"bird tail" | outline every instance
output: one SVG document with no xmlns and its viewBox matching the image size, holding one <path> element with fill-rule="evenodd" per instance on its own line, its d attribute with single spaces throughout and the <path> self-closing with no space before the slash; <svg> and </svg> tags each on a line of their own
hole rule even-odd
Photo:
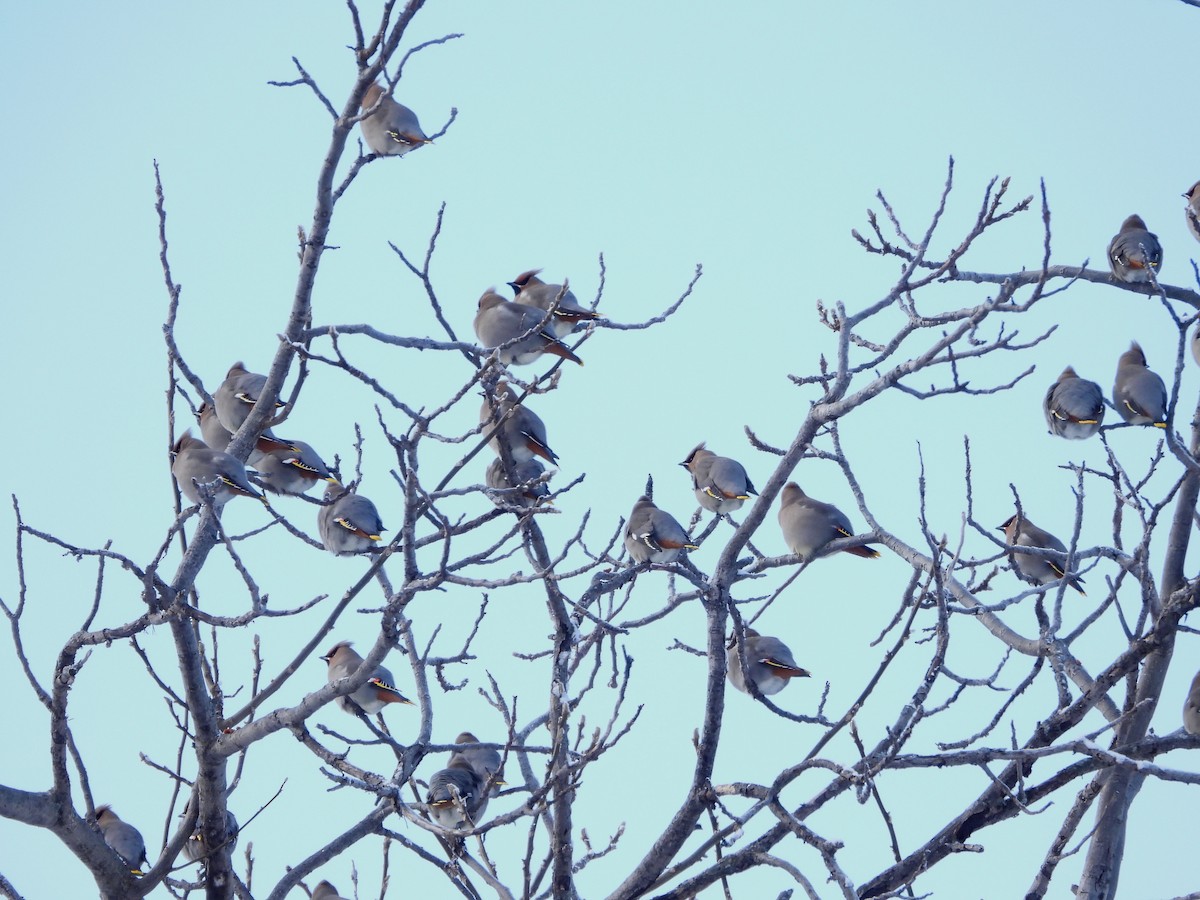
<svg viewBox="0 0 1200 900">
<path fill-rule="evenodd" d="M 564 344 L 556 340 L 548 343 L 545 348 L 545 352 L 574 362 L 582 366 L 584 362 Z"/>
<path fill-rule="evenodd" d="M 879 551 L 869 546 L 864 545 L 845 548 L 844 552 L 848 553 L 861 558 L 879 558 L 881 554 Z"/>
</svg>

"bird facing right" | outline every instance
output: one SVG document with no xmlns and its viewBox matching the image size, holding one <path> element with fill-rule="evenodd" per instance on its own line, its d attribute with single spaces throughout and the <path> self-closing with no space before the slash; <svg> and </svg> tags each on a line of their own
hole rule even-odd
<svg viewBox="0 0 1200 900">
<path fill-rule="evenodd" d="M 777 638 L 762 635 L 748 626 L 745 630 L 745 654 L 748 666 L 749 680 L 755 683 L 762 695 L 772 695 L 782 691 L 793 677 L 809 677 L 810 673 L 797 665 L 789 648 Z M 730 639 L 727 646 L 727 678 L 736 689 L 745 693 L 750 693 L 740 659 L 736 632 Z"/>
<path fill-rule="evenodd" d="M 1043 401 L 1043 411 L 1050 433 L 1072 440 L 1086 439 L 1097 433 L 1102 425 L 1105 409 L 1102 390 L 1097 383 L 1079 377 L 1072 366 L 1067 366 L 1047 391 Z"/>
<path fill-rule="evenodd" d="M 831 542 L 840 538 L 853 536 L 854 532 L 848 518 L 836 506 L 808 497 L 796 482 L 789 482 L 782 490 L 778 519 L 786 544 L 790 550 L 805 562 L 811 561 Z M 870 546 L 863 545 L 844 548 L 844 552 L 863 558 L 879 558 L 879 552 Z"/>
<path fill-rule="evenodd" d="M 1119 357 L 1113 392 L 1113 403 L 1121 417 L 1127 422 L 1138 425 L 1151 425 L 1157 428 L 1167 428 L 1168 393 L 1162 378 L 1147 368 L 1145 356 L 1138 342 L 1132 342 L 1130 348 Z"/>
<path fill-rule="evenodd" d="M 1127 283 L 1146 283 L 1157 277 L 1162 261 L 1162 248 L 1155 234 L 1148 231 L 1145 222 L 1135 213 L 1124 220 L 1119 231 L 1112 239 L 1108 248 L 1108 256 L 1112 274 L 1120 281 Z"/>
<path fill-rule="evenodd" d="M 375 505 L 366 497 L 350 491 L 334 480 L 324 493 L 324 504 L 318 514 L 318 529 L 325 549 L 339 556 L 353 555 L 370 550 L 381 540 L 381 533 L 384 529 Z"/>
</svg>

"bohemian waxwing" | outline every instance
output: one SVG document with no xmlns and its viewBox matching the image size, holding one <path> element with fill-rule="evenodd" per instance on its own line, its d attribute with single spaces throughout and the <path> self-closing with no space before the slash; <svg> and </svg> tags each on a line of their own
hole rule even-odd
<svg viewBox="0 0 1200 900">
<path fill-rule="evenodd" d="M 1163 379 L 1147 368 L 1145 356 L 1139 344 L 1133 341 L 1129 350 L 1120 355 L 1113 391 L 1113 403 L 1118 412 L 1125 421 L 1134 424 L 1166 428 L 1168 396 Z"/>
<path fill-rule="evenodd" d="M 750 680 L 754 681 L 762 695 L 773 695 L 784 689 L 792 677 L 809 677 L 810 673 L 797 665 L 789 648 L 776 637 L 763 636 L 748 626 L 745 630 L 746 640 L 745 654 L 749 668 Z M 749 693 L 741 665 L 736 634 L 730 638 L 727 647 L 727 678 L 735 688 L 745 693 Z"/>
<path fill-rule="evenodd" d="M 545 467 L 535 459 L 531 458 L 523 462 L 514 462 L 516 485 L 511 484 L 504 470 L 503 461 L 497 457 L 487 467 L 485 478 L 486 485 L 495 490 L 508 490 L 519 485 L 528 485 L 523 490 L 491 496 L 492 501 L 498 506 L 532 507 L 537 505 L 550 494 L 550 489 L 546 481 L 533 484 L 545 471 Z"/>
<path fill-rule="evenodd" d="M 209 855 L 221 846 L 228 844 L 231 853 L 238 843 L 239 826 L 232 812 L 227 809 L 225 817 L 225 835 L 221 845 L 214 845 L 211 850 L 198 823 L 197 828 L 185 844 L 183 850 L 185 857 L 192 862 L 205 860 Z M 188 816 L 193 801 L 190 799 L 181 816 Z"/>
<path fill-rule="evenodd" d="M 508 283 L 515 293 L 515 302 L 535 308 L 544 313 L 554 308 L 554 314 L 550 321 L 549 325 L 555 336 L 561 339 L 575 330 L 580 322 L 595 320 L 601 318 L 598 314 L 581 306 L 573 293 L 568 289 L 555 307 L 555 302 L 563 288 L 562 284 L 548 284 L 537 277 L 540 268 L 519 274 L 513 281 Z"/>
<path fill-rule="evenodd" d="M 489 350 L 516 341 L 499 352 L 499 363 L 521 365 L 534 362 L 545 352 L 583 365 L 581 360 L 555 336 L 549 325 L 538 326 L 545 317 L 545 311 L 505 300 L 491 288 L 480 297 L 474 328 L 481 345 Z M 528 332 L 533 332 L 520 340 L 516 340 Z"/>
<path fill-rule="evenodd" d="M 733 459 L 719 456 L 705 449 L 705 443 L 700 443 L 680 465 L 692 474 L 695 496 L 702 507 L 719 514 L 729 513 L 740 508 L 746 500 L 757 493 L 742 465 Z"/>
<path fill-rule="evenodd" d="M 374 107 L 377 101 L 381 101 L 379 109 L 359 123 L 365 141 L 372 152 L 384 156 L 401 156 L 422 145 L 433 142 L 423 133 L 416 115 L 412 110 L 387 96 L 383 96 L 383 87 L 373 82 L 366 90 L 362 100 L 360 110 L 365 111 Z"/>
<path fill-rule="evenodd" d="M 358 715 L 359 710 L 368 714 L 378 713 L 389 703 L 413 704 L 395 686 L 395 679 L 388 669 L 379 665 L 364 685 L 351 693 L 336 699 L 337 705 L 347 712 Z M 360 667 L 364 659 L 353 650 L 349 641 L 342 641 L 335 644 L 322 659 L 328 663 L 328 681 L 332 683 L 352 674 Z"/>
<path fill-rule="evenodd" d="M 183 434 L 172 448 L 173 461 L 171 468 L 182 493 L 195 504 L 201 501 L 196 482 L 213 485 L 213 504 L 218 511 L 235 495 L 249 496 L 261 500 L 265 505 L 268 501 L 247 479 L 244 464 L 226 452 L 211 450 L 202 440 L 192 437 L 189 430 Z"/>
<path fill-rule="evenodd" d="M 430 779 L 426 802 L 432 819 L 444 828 L 453 829 L 472 826 L 488 800 L 483 791 L 483 779 L 466 759 L 458 754 L 453 754 L 446 769 L 436 772 Z"/>
<path fill-rule="evenodd" d="M 476 808 L 472 812 L 472 819 L 477 822 L 481 820 L 488 803 L 490 795 L 496 793 L 504 784 L 501 771 L 502 755 L 495 749 L 476 748 L 467 750 L 456 751 L 451 757 L 451 763 L 457 758 L 463 760 L 472 768 L 479 780 L 480 787 L 479 798 Z M 469 732 L 461 732 L 455 740 L 455 744 L 472 744 L 481 742 L 474 734 Z"/>
<path fill-rule="evenodd" d="M 234 436 L 219 422 L 213 404 L 203 403 L 200 408 L 197 415 L 200 430 L 205 444 L 211 449 L 224 452 Z"/>
<path fill-rule="evenodd" d="M 1196 239 L 1200 241 L 1200 180 L 1182 195 L 1188 201 L 1185 207 L 1185 216 L 1188 228 Z"/>
<path fill-rule="evenodd" d="M 132 874 L 140 876 L 144 874 L 143 865 L 147 863 L 145 843 L 141 834 L 136 828 L 120 819 L 109 805 L 102 805 L 95 809 L 97 823 L 105 841 L 130 868 Z"/>
<path fill-rule="evenodd" d="M 506 382 L 500 381 L 496 386 L 494 401 L 489 401 L 485 396 L 480 413 L 480 423 L 485 425 L 494 424 L 493 415 L 502 420 L 489 445 L 499 455 L 501 439 L 506 445 L 515 463 L 527 462 L 537 456 L 555 465 L 558 457 L 547 444 L 546 431 L 543 421 L 523 404 L 518 406 L 514 405 L 514 394 Z"/>
<path fill-rule="evenodd" d="M 1014 515 L 997 527 L 1005 533 L 1006 542 L 1015 547 L 1027 547 L 1057 551 L 1062 554 L 1064 563 L 1068 548 L 1058 538 L 1038 527 L 1022 516 Z M 1049 584 L 1064 578 L 1065 574 L 1060 562 L 1010 550 L 1010 557 L 1014 572 L 1021 579 L 1034 584 Z M 1082 579 L 1073 574 L 1067 577 L 1070 586 L 1083 595 Z"/>
<path fill-rule="evenodd" d="M 1118 233 L 1113 238 L 1108 247 L 1109 262 L 1113 275 L 1120 281 L 1128 283 L 1144 283 L 1151 281 L 1151 270 L 1156 278 L 1162 262 L 1162 249 L 1156 235 L 1148 231 L 1142 218 L 1134 213 L 1125 219 Z"/>
<path fill-rule="evenodd" d="M 691 543 L 685 530 L 671 515 L 658 508 L 647 495 L 642 495 L 632 509 L 625 529 L 624 542 L 634 564 L 651 563 L 669 563 L 675 561 L 684 549 L 695 550 L 698 546 Z"/>
<path fill-rule="evenodd" d="M 1194 735 L 1200 734 L 1200 672 L 1193 679 L 1183 709 L 1183 726 L 1187 733 Z"/>
<path fill-rule="evenodd" d="M 804 561 L 809 562 L 819 554 L 827 544 L 840 538 L 853 536 L 854 532 L 848 518 L 833 505 L 816 500 L 806 495 L 796 482 L 789 482 L 782 490 L 778 519 L 786 543 L 790 550 Z M 863 558 L 877 558 L 881 554 L 872 547 L 863 545 L 844 548 L 844 552 Z"/>
<path fill-rule="evenodd" d="M 265 375 L 248 372 L 241 361 L 233 363 L 228 371 L 225 379 L 213 395 L 216 415 L 220 423 L 231 435 L 236 433 L 255 405 L 267 380 Z M 276 401 L 276 408 L 286 405 L 279 401 Z"/>
<path fill-rule="evenodd" d="M 313 891 L 311 900 L 346 900 L 340 896 L 337 890 L 329 881 L 321 881 Z"/>
<path fill-rule="evenodd" d="M 338 485 L 337 479 L 331 474 L 317 452 L 307 443 L 300 441 L 291 441 L 292 447 L 278 448 L 259 455 L 254 466 L 265 486 L 276 493 L 297 495 L 305 493 L 321 480 L 333 485 Z"/>
<path fill-rule="evenodd" d="M 334 480 L 324 492 L 324 504 L 318 514 L 318 529 L 325 549 L 339 556 L 353 555 L 372 549 L 381 538 L 381 533 L 385 530 L 375 505 L 365 496 L 352 492 Z"/>
<path fill-rule="evenodd" d="M 1098 432 L 1103 422 L 1105 408 L 1102 390 L 1097 383 L 1079 377 L 1072 366 L 1067 366 L 1047 391 L 1043 403 L 1044 416 L 1051 433 L 1069 439 L 1078 440 L 1090 437 Z"/>
</svg>

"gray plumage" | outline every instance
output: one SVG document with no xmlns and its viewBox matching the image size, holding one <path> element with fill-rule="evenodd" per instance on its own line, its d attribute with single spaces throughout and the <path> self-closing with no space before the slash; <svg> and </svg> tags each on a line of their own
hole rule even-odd
<svg viewBox="0 0 1200 900">
<path fill-rule="evenodd" d="M 675 561 L 684 549 L 691 550 L 697 549 L 697 545 L 691 543 L 685 530 L 672 516 L 659 508 L 644 494 L 635 504 L 627 522 L 624 534 L 624 543 L 634 564 L 651 563 L 665 564 Z"/>
<path fill-rule="evenodd" d="M 1182 714 L 1183 726 L 1187 733 L 1194 735 L 1200 734 L 1200 672 L 1193 679 L 1184 705 Z"/>
<path fill-rule="evenodd" d="M 1044 416 L 1051 433 L 1072 440 L 1086 439 L 1097 433 L 1102 425 L 1105 409 L 1102 390 L 1097 383 L 1079 377 L 1072 366 L 1067 366 L 1056 381 L 1048 388 L 1043 403 Z"/>
<path fill-rule="evenodd" d="M 201 861 L 209 857 L 213 851 L 226 843 L 231 854 L 237 845 L 239 829 L 237 821 L 233 813 L 226 809 L 224 834 L 220 845 L 212 844 L 214 850 L 210 850 L 210 843 L 206 840 L 202 829 L 198 827 L 184 845 L 183 850 L 185 857 L 192 862 Z M 186 816 L 190 812 L 191 800 L 182 815 Z"/>
<path fill-rule="evenodd" d="M 97 806 L 95 811 L 98 826 L 105 841 L 130 869 L 131 873 L 140 876 L 144 874 L 143 866 L 147 863 L 145 843 L 141 834 L 136 828 L 120 819 L 109 805 Z"/>
<path fill-rule="evenodd" d="M 1120 355 L 1113 391 L 1113 403 L 1118 412 L 1125 421 L 1134 424 L 1166 428 L 1168 393 L 1162 378 L 1147 368 L 1145 356 L 1138 342 L 1132 342 L 1129 350 Z"/>
<path fill-rule="evenodd" d="M 1125 283 L 1143 283 L 1151 281 L 1152 273 L 1156 278 L 1162 262 L 1162 248 L 1155 234 L 1149 232 L 1140 216 L 1134 214 L 1125 219 L 1119 231 L 1110 242 L 1108 249 L 1109 262 L 1114 277 Z"/>
<path fill-rule="evenodd" d="M 575 330 L 581 323 L 601 318 L 598 314 L 581 306 L 573 293 L 569 289 L 563 292 L 563 284 L 548 284 L 537 277 L 540 269 L 525 271 L 508 284 L 515 292 L 515 302 L 538 309 L 543 313 L 555 309 L 549 325 L 555 336 L 561 339 Z"/>
<path fill-rule="evenodd" d="M 209 448 L 219 451 L 225 451 L 233 436 L 220 422 L 216 414 L 214 406 L 204 402 L 200 408 L 198 414 L 198 420 L 201 433 L 204 442 Z"/>
<path fill-rule="evenodd" d="M 782 490 L 778 519 L 785 542 L 790 551 L 806 562 L 811 561 L 831 542 L 840 538 L 854 536 L 854 531 L 848 518 L 837 507 L 810 497 L 794 482 L 789 482 Z M 864 545 L 844 548 L 844 552 L 863 558 L 876 558 L 881 554 L 871 547 Z"/>
<path fill-rule="evenodd" d="M 337 889 L 328 881 L 322 881 L 317 885 L 312 894 L 311 900 L 346 900 L 340 896 Z"/>
<path fill-rule="evenodd" d="M 514 463 L 515 484 L 510 482 L 504 470 L 503 461 L 497 457 L 488 465 L 485 475 L 485 484 L 495 490 L 505 490 L 505 494 L 498 494 L 489 498 L 499 506 L 533 507 L 537 505 L 550 495 L 550 489 L 546 481 L 533 484 L 545 471 L 545 467 L 535 459 Z M 527 485 L 521 490 L 515 492 L 510 490 L 519 485 Z"/>
<path fill-rule="evenodd" d="M 504 783 L 501 770 L 502 756 L 498 750 L 485 748 L 475 748 L 456 751 L 451 757 L 452 762 L 455 758 L 463 760 L 472 768 L 479 780 L 480 787 L 479 798 L 476 808 L 472 812 L 472 818 L 477 822 L 482 819 L 491 795 L 497 792 Z M 481 742 L 472 732 L 462 732 L 456 737 L 455 744 L 473 744 Z"/>
<path fill-rule="evenodd" d="M 1014 515 L 997 527 L 1005 533 L 1006 542 L 1013 547 L 1027 547 L 1056 551 L 1063 555 L 1060 561 L 1010 550 L 1010 560 L 1015 573 L 1021 579 L 1034 584 L 1043 585 L 1055 582 L 1063 578 L 1065 574 L 1063 566 L 1067 552 L 1067 546 L 1055 536 L 1035 525 L 1026 518 Z M 1068 577 L 1068 584 L 1083 595 L 1082 579 L 1073 574 Z"/>
<path fill-rule="evenodd" d="M 357 715 L 359 709 L 368 714 L 378 713 L 389 703 L 413 704 L 395 686 L 395 678 L 388 669 L 379 665 L 363 685 L 349 694 L 335 699 L 336 704 L 346 712 Z M 362 665 L 363 657 L 353 650 L 349 641 L 342 641 L 335 644 L 321 659 L 328 663 L 327 679 L 330 684 L 352 674 Z"/>
<path fill-rule="evenodd" d="M 703 508 L 721 514 L 732 512 L 740 508 L 746 500 L 757 493 L 742 465 L 733 459 L 717 455 L 705 448 L 705 444 L 701 442 L 680 465 L 692 474 L 694 492 L 697 500 Z"/>
<path fill-rule="evenodd" d="M 513 393 L 506 382 L 502 381 L 497 384 L 493 401 L 484 398 L 480 413 L 480 423 L 490 429 L 495 423 L 493 415 L 501 420 L 500 425 L 489 444 L 495 453 L 500 454 L 501 440 L 508 447 L 508 451 L 516 463 L 524 463 L 538 456 L 553 464 L 557 463 L 557 456 L 548 445 L 545 426 L 542 420 L 523 404 L 515 406 Z"/>
<path fill-rule="evenodd" d="M 483 780 L 467 760 L 455 753 L 449 761 L 448 767 L 435 773 L 430 780 L 426 800 L 431 818 L 444 828 L 455 829 L 472 826 L 488 800 L 483 794 Z"/>
<path fill-rule="evenodd" d="M 1185 208 L 1185 218 L 1188 229 L 1195 238 L 1200 242 L 1200 181 L 1197 181 L 1183 196 L 1187 201 Z"/>
<path fill-rule="evenodd" d="M 534 362 L 545 352 L 583 365 L 582 361 L 556 337 L 548 324 L 541 324 L 546 315 L 543 310 L 505 300 L 490 289 L 481 296 L 473 327 L 482 346 L 489 350 L 508 344 L 498 355 L 499 363 L 521 365 Z"/>
<path fill-rule="evenodd" d="M 200 503 L 200 495 L 196 482 L 213 485 L 213 505 L 219 511 L 233 496 L 240 495 L 252 497 L 267 502 L 247 479 L 244 465 L 234 457 L 225 452 L 213 450 L 200 440 L 191 436 L 190 432 L 185 432 L 173 447 L 172 471 L 182 493 L 193 503 Z"/>
<path fill-rule="evenodd" d="M 318 529 L 325 549 L 339 556 L 353 555 L 372 549 L 380 540 L 384 528 L 375 505 L 365 496 L 348 492 L 346 488 L 335 481 L 325 491 L 324 504 L 318 514 Z"/>
<path fill-rule="evenodd" d="M 319 482 L 324 481 L 334 485 L 338 484 L 317 452 L 308 444 L 302 441 L 291 441 L 291 447 L 278 448 L 259 454 L 254 467 L 267 488 L 280 494 L 303 494 Z"/>
<path fill-rule="evenodd" d="M 1197 321 L 1197 327 L 1193 330 L 1190 343 L 1192 355 L 1197 364 L 1200 365 L 1200 321 Z"/>
<path fill-rule="evenodd" d="M 789 648 L 778 638 L 760 635 L 755 629 L 745 628 L 746 646 L 745 652 L 750 680 L 754 682 L 763 695 L 773 695 L 784 689 L 792 677 L 807 677 L 811 674 L 797 664 Z M 729 640 L 727 651 L 727 678 L 738 691 L 749 693 L 743 672 L 736 635 Z"/>
<path fill-rule="evenodd" d="M 262 392 L 267 380 L 266 376 L 249 372 L 245 369 L 243 362 L 234 362 L 228 371 L 225 379 L 213 395 L 216 415 L 220 423 L 231 435 L 237 432 L 253 408 Z M 276 407 L 285 405 L 277 400 Z"/>
<path fill-rule="evenodd" d="M 369 116 L 360 121 L 360 127 L 365 141 L 372 152 L 384 156 L 401 156 L 431 141 L 422 130 L 416 115 L 412 110 L 387 96 L 383 96 L 383 88 L 376 82 L 367 87 L 359 110 L 366 112 L 380 102 L 379 108 Z"/>
</svg>

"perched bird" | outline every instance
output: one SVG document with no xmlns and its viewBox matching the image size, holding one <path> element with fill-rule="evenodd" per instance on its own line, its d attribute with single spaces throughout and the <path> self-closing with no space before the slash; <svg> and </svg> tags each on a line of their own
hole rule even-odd
<svg viewBox="0 0 1200 900">
<path fill-rule="evenodd" d="M 200 407 L 197 416 L 201 433 L 205 444 L 211 449 L 224 452 L 234 436 L 220 422 L 216 415 L 215 406 L 204 402 Z"/>
<path fill-rule="evenodd" d="M 141 834 L 136 828 L 120 819 L 109 805 L 102 805 L 95 809 L 97 823 L 105 841 L 130 868 L 132 874 L 140 876 L 144 875 L 143 865 L 147 863 L 145 843 Z"/>
<path fill-rule="evenodd" d="M 311 900 L 345 900 L 340 895 L 335 887 L 329 881 L 321 881 L 313 891 Z"/>
<path fill-rule="evenodd" d="M 1121 417 L 1127 422 L 1140 425 L 1151 425 L 1158 428 L 1166 428 L 1168 394 L 1162 378 L 1147 368 L 1145 356 L 1138 342 L 1132 342 L 1130 348 L 1119 357 L 1116 377 L 1113 389 L 1113 403 Z"/>
<path fill-rule="evenodd" d="M 380 103 L 379 109 L 360 121 L 360 127 L 365 141 L 372 152 L 384 156 L 401 156 L 418 147 L 433 142 L 423 133 L 415 112 L 384 94 L 384 89 L 377 83 L 372 83 L 365 91 L 360 108 L 364 112 Z"/>
<path fill-rule="evenodd" d="M 539 462 L 531 458 L 523 462 L 514 462 L 516 484 L 510 483 L 504 469 L 503 462 L 499 457 L 488 465 L 485 476 L 485 482 L 491 489 L 507 491 L 517 486 L 526 485 L 523 490 L 490 497 L 497 506 L 511 505 L 521 507 L 534 507 L 550 495 L 550 488 L 545 481 L 533 484 L 545 471 L 545 467 Z"/>
<path fill-rule="evenodd" d="M 547 444 L 546 430 L 543 421 L 523 404 L 515 405 L 513 394 L 506 382 L 502 381 L 497 384 L 493 401 L 485 397 L 480 413 L 480 423 L 486 424 L 494 421 L 493 416 L 501 422 L 489 445 L 499 455 L 501 440 L 507 447 L 515 463 L 527 462 L 537 456 L 555 465 L 558 457 Z"/>
<path fill-rule="evenodd" d="M 1183 725 L 1187 733 L 1194 735 L 1200 734 L 1200 672 L 1193 679 L 1183 709 Z"/>
<path fill-rule="evenodd" d="M 679 464 L 692 474 L 695 495 L 702 508 L 721 514 L 731 512 L 740 508 L 746 500 L 757 493 L 742 465 L 733 459 L 716 455 L 705 448 L 705 444 L 701 443 Z"/>
<path fill-rule="evenodd" d="M 234 457 L 222 451 L 211 450 L 203 441 L 193 437 L 188 430 L 178 440 L 172 449 L 172 472 L 183 494 L 194 503 L 201 502 L 197 483 L 210 484 L 214 488 L 213 503 L 218 512 L 235 494 L 257 498 L 266 504 L 267 500 L 247 479 L 244 465 Z"/>
<path fill-rule="evenodd" d="M 753 681 L 763 695 L 773 695 L 784 689 L 792 677 L 809 677 L 810 673 L 797 665 L 789 648 L 778 638 L 760 635 L 756 630 L 746 627 L 745 654 L 748 665 L 749 680 Z M 727 678 L 734 687 L 745 693 L 749 693 L 738 649 L 736 632 L 729 640 L 727 652 Z"/>
<path fill-rule="evenodd" d="M 1200 365 L 1200 320 L 1198 320 L 1197 325 L 1193 332 L 1190 344 L 1192 354 L 1198 365 Z"/>
<path fill-rule="evenodd" d="M 228 371 L 225 379 L 213 395 L 216 415 L 220 423 L 231 435 L 236 434 L 258 400 L 267 379 L 264 375 L 248 372 L 241 361 L 233 363 Z M 275 401 L 276 408 L 284 406 L 283 402 Z"/>
<path fill-rule="evenodd" d="M 546 314 L 536 308 L 505 300 L 489 288 L 480 298 L 474 324 L 476 334 L 482 345 L 490 350 L 509 343 L 497 356 L 503 365 L 513 364 L 520 365 L 532 363 L 545 352 L 583 365 L 582 361 L 564 344 L 559 341 L 549 326 L 541 324 Z"/>
<path fill-rule="evenodd" d="M 325 549 L 339 556 L 346 556 L 370 550 L 379 542 L 384 528 L 375 505 L 366 497 L 349 491 L 334 480 L 324 492 L 324 504 L 318 514 L 318 529 Z"/>
<path fill-rule="evenodd" d="M 450 760 L 457 758 L 464 760 L 473 769 L 479 780 L 480 786 L 478 806 L 472 813 L 472 818 L 476 821 L 482 819 L 490 794 L 496 792 L 504 783 L 501 772 L 502 756 L 498 750 L 483 748 L 455 751 Z M 455 744 L 472 744 L 481 742 L 474 734 L 469 732 L 462 732 L 456 737 Z"/>
<path fill-rule="evenodd" d="M 1149 232 L 1140 216 L 1134 214 L 1125 219 L 1119 231 L 1110 242 L 1108 249 L 1109 262 L 1113 275 L 1120 281 L 1128 283 L 1145 283 L 1151 280 L 1151 269 L 1156 277 L 1162 261 L 1162 248 L 1155 234 Z"/>
<path fill-rule="evenodd" d="M 1067 575 L 1059 562 L 1051 559 L 1010 550 L 1010 557 L 1015 575 L 1033 584 L 1049 584 L 1065 577 L 1071 587 L 1083 595 L 1082 579 L 1073 574 Z M 1026 547 L 1057 551 L 1065 557 L 1068 549 L 1058 538 L 1035 525 L 1026 518 L 1016 514 L 997 527 L 1005 533 L 1006 542 L 1013 547 Z"/>
<path fill-rule="evenodd" d="M 1200 181 L 1197 181 L 1183 196 L 1188 202 L 1185 208 L 1185 215 L 1187 226 L 1194 237 L 1200 241 Z"/>
<path fill-rule="evenodd" d="M 549 325 L 556 337 L 561 339 L 576 329 L 579 323 L 602 318 L 598 314 L 581 306 L 573 293 L 569 290 L 563 291 L 563 285 L 546 283 L 537 277 L 541 269 L 534 269 L 521 274 L 507 284 L 515 292 L 515 302 L 538 309 L 543 313 L 555 309 Z"/>
<path fill-rule="evenodd" d="M 348 695 L 338 697 L 335 701 L 340 708 L 352 714 L 364 713 L 369 714 L 379 713 L 388 703 L 413 704 L 395 686 L 395 680 L 391 672 L 381 665 L 377 667 L 366 683 Z M 332 683 L 352 674 L 362 665 L 363 658 L 353 650 L 349 641 L 342 641 L 335 644 L 322 659 L 328 663 L 328 681 Z"/>
<path fill-rule="evenodd" d="M 183 850 L 185 857 L 192 862 L 204 860 L 216 849 L 227 844 L 231 853 L 237 844 L 239 829 L 238 823 L 232 812 L 227 809 L 225 817 L 224 837 L 219 845 L 215 844 L 211 848 L 206 840 L 202 829 L 198 827 L 184 845 Z M 181 816 L 187 816 L 190 812 L 192 801 L 190 799 Z"/>
<path fill-rule="evenodd" d="M 691 550 L 698 549 L 697 545 L 691 543 L 685 530 L 671 515 L 657 507 L 647 495 L 642 495 L 635 504 L 627 522 L 624 535 L 624 543 L 634 563 L 669 563 L 675 561 L 684 549 Z"/>
<path fill-rule="evenodd" d="M 818 555 L 827 544 L 840 538 L 853 536 L 854 532 L 848 518 L 835 506 L 811 498 L 794 482 L 789 482 L 782 490 L 778 519 L 786 543 L 790 550 L 807 563 Z M 844 548 L 844 552 L 863 558 L 876 558 L 881 555 L 872 547 L 863 545 Z"/>
<path fill-rule="evenodd" d="M 1067 366 L 1047 391 L 1043 403 L 1044 416 L 1051 433 L 1069 439 L 1078 440 L 1087 438 L 1097 433 L 1103 422 L 1105 408 L 1102 390 L 1097 383 L 1079 377 L 1072 366 Z"/>
<path fill-rule="evenodd" d="M 437 772 L 430 778 L 426 802 L 432 819 L 444 828 L 453 829 L 472 826 L 488 801 L 482 788 L 484 781 L 472 765 L 458 753 L 452 755 L 447 768 Z"/>
<path fill-rule="evenodd" d="M 288 494 L 304 494 L 321 480 L 337 486 L 339 482 L 329 471 L 317 452 L 307 443 L 300 441 L 291 441 L 292 447 L 274 449 L 259 455 L 254 467 L 267 488 L 277 493 Z"/>
</svg>

